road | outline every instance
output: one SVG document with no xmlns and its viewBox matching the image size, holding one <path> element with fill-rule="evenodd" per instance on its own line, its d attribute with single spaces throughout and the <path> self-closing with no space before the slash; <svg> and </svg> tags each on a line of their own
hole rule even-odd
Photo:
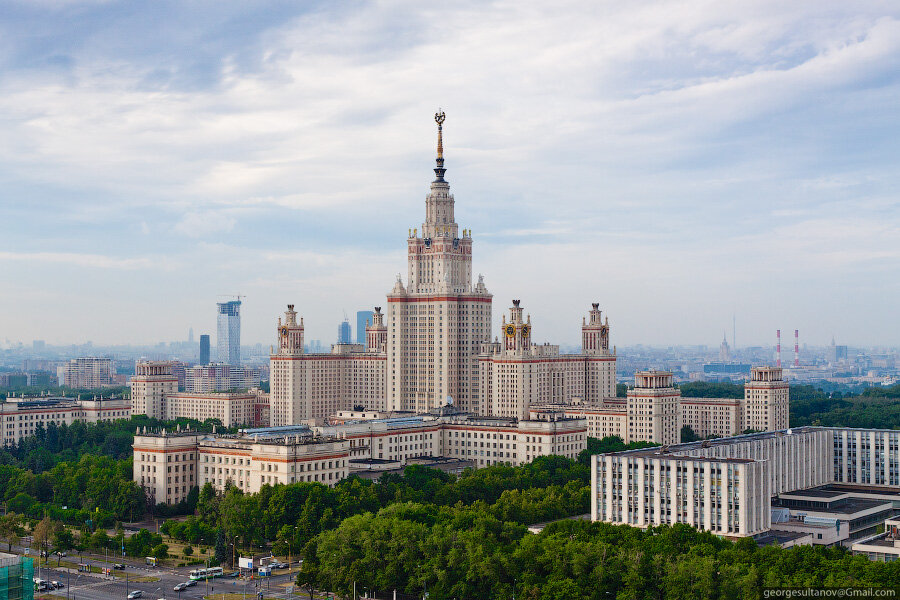
<svg viewBox="0 0 900 600">
<path fill-rule="evenodd" d="M 63 589 L 41 593 L 41 597 L 95 600 L 124 600 L 129 592 L 139 590 L 143 592 L 143 599 L 155 600 L 163 598 L 174 600 L 198 600 L 207 595 L 230 594 L 246 594 L 247 600 L 256 600 L 257 591 L 262 590 L 265 598 L 286 600 L 308 598 L 308 594 L 302 594 L 292 585 L 296 572 L 296 566 L 290 575 L 286 570 L 270 577 L 249 579 L 224 577 L 212 579 L 207 582 L 198 581 L 196 585 L 179 592 L 172 590 L 176 584 L 188 581 L 188 572 L 192 568 L 166 569 L 129 565 L 125 571 L 116 571 L 120 575 L 127 573 L 129 577 L 109 577 L 98 574 L 84 574 L 71 569 L 53 567 L 51 562 L 51 567 L 41 567 L 40 576 L 35 568 L 35 576 L 50 581 L 57 581 L 65 585 Z M 132 579 L 153 577 L 159 580 L 147 582 L 137 582 Z"/>
</svg>

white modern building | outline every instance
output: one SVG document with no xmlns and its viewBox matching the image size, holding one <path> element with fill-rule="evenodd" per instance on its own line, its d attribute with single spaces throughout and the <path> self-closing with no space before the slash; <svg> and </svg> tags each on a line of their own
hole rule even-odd
<svg viewBox="0 0 900 600">
<path fill-rule="evenodd" d="M 806 514 L 841 521 L 834 514 L 844 511 L 851 541 L 857 531 L 865 531 L 892 514 L 892 506 L 900 510 L 900 488 L 897 471 L 900 460 L 900 431 L 810 427 L 791 429 L 592 456 L 592 519 L 643 527 L 666 523 L 685 523 L 729 537 L 752 536 L 771 529 L 773 497 L 782 508 L 802 507 Z M 842 494 L 860 498 L 854 506 L 835 504 L 847 500 Z M 839 485 L 839 490 L 818 488 Z M 897 496 L 895 505 L 890 499 Z"/>
</svg>

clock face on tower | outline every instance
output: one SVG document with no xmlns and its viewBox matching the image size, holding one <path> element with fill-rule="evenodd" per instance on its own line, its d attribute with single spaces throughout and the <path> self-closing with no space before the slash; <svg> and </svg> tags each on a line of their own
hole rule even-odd
<svg viewBox="0 0 900 600">
<path fill-rule="evenodd" d="M 522 327 L 522 332 L 523 336 L 528 336 L 529 332 L 529 328 L 528 325 L 526 325 Z"/>
<path fill-rule="evenodd" d="M 511 324 L 510 324 L 505 327 L 505 333 L 507 337 L 514 337 L 515 335 L 515 326 Z"/>
<path fill-rule="evenodd" d="M 280 331 L 282 337 L 286 337 L 288 333 L 288 328 L 285 326 L 283 326 Z"/>
</svg>

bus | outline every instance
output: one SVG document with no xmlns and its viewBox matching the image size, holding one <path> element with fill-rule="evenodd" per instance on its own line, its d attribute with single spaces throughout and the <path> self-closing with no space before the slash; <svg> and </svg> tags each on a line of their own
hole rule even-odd
<svg viewBox="0 0 900 600">
<path fill-rule="evenodd" d="M 189 576 L 190 580 L 201 580 L 223 576 L 224 572 L 222 567 L 212 567 L 210 568 L 203 568 L 190 571 Z"/>
</svg>

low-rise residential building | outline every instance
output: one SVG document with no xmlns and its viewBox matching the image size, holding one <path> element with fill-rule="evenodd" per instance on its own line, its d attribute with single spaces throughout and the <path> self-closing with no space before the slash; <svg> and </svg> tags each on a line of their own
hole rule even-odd
<svg viewBox="0 0 900 600">
<path fill-rule="evenodd" d="M 584 419 L 565 418 L 560 415 L 541 415 L 540 419 L 531 420 L 473 417 L 447 409 L 431 414 L 392 418 L 349 420 L 342 424 L 322 426 L 300 425 L 245 429 L 236 435 L 201 434 L 181 431 L 139 432 L 134 441 L 134 477 L 157 502 L 174 503 L 184 499 L 192 486 L 202 486 L 208 481 L 221 490 L 229 481 L 246 492 L 256 492 L 265 484 L 286 484 L 304 481 L 333 485 L 355 470 L 363 471 L 400 469 L 409 464 L 449 461 L 456 465 L 482 467 L 500 463 L 518 465 L 544 455 L 559 455 L 574 459 L 586 446 L 587 431 Z"/>
<path fill-rule="evenodd" d="M 230 483 L 247 493 L 258 492 L 263 485 L 286 484 L 307 481 L 333 485 L 348 475 L 349 442 L 336 438 L 327 438 L 316 435 L 307 428 L 301 426 L 248 430 L 235 435 L 207 434 L 183 430 L 150 432 L 140 431 L 135 435 L 133 468 L 135 481 L 143 487 L 154 503 L 173 504 L 185 499 L 192 488 L 210 483 L 220 491 Z"/>
<path fill-rule="evenodd" d="M 188 418 L 204 421 L 208 419 L 218 419 L 225 427 L 244 426 L 254 424 L 257 411 L 258 398 L 256 393 L 231 393 L 227 392 L 211 393 L 190 393 L 185 392 L 168 395 L 165 399 L 162 420 L 173 420 L 181 418 Z"/>
<path fill-rule="evenodd" d="M 87 400 L 64 397 L 38 396 L 10 396 L 0 403 L 0 446 L 6 446 L 18 443 L 22 438 L 34 435 L 39 426 L 45 429 L 52 423 L 58 426 L 64 424 L 69 426 L 78 421 L 92 423 L 130 418 L 132 413 L 130 400 L 119 398 L 106 399 L 98 397 Z"/>
</svg>

